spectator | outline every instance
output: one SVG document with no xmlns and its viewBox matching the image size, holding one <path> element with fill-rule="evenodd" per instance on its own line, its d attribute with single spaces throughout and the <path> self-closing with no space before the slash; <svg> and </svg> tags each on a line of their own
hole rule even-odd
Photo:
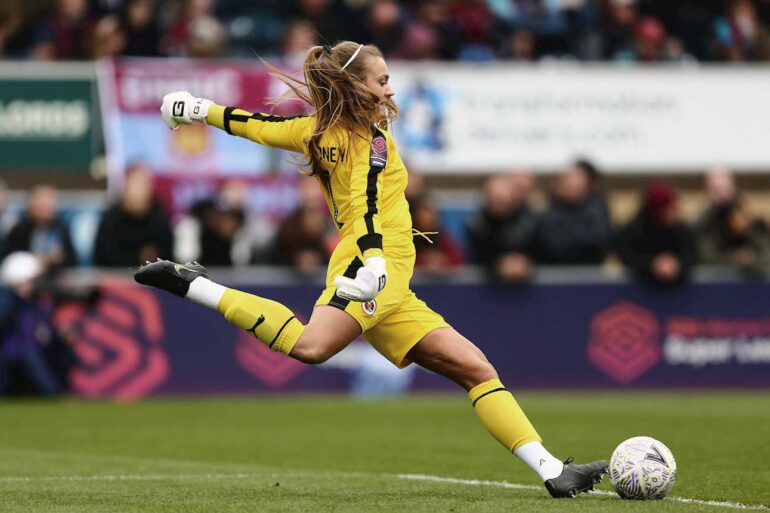
<svg viewBox="0 0 770 513">
<path fill-rule="evenodd" d="M 291 23 L 285 30 L 281 46 L 281 58 L 286 65 L 301 69 L 306 54 L 309 47 L 319 44 L 318 34 L 311 23 L 303 20 Z"/>
<path fill-rule="evenodd" d="M 332 44 L 347 37 L 344 19 L 349 21 L 350 17 L 344 5 L 333 5 L 333 0 L 298 0 L 289 7 L 289 18 L 293 20 L 304 20 L 297 23 L 309 23 L 313 33 L 313 39 L 319 39 L 324 43 Z"/>
<path fill-rule="evenodd" d="M 222 53 L 226 40 L 225 27 L 213 16 L 214 0 L 185 0 L 177 18 L 171 25 L 163 43 L 165 53 L 174 56 L 203 57 L 215 57 Z"/>
<path fill-rule="evenodd" d="M 737 199 L 737 189 L 734 176 L 730 170 L 722 167 L 713 167 L 706 172 L 704 179 L 704 185 L 709 206 L 702 217 L 700 223 L 708 222 L 709 214 L 722 207 L 731 203 Z"/>
<path fill-rule="evenodd" d="M 299 207 L 284 220 L 279 227 L 276 236 L 274 262 L 279 265 L 290 266 L 301 274 L 310 275 L 320 272 L 329 261 L 329 233 L 332 227 L 327 210 L 316 203 L 301 203 Z"/>
<path fill-rule="evenodd" d="M 701 260 L 703 264 L 720 265 L 733 265 L 747 274 L 758 274 L 768 263 L 768 243 L 766 226 L 761 221 L 750 219 L 738 194 L 734 176 L 727 168 L 715 167 L 706 172 L 704 182 L 708 205 L 696 224 Z"/>
<path fill-rule="evenodd" d="M 458 56 L 462 60 L 478 61 L 493 60 L 494 54 L 491 43 L 492 35 L 496 27 L 496 21 L 492 13 L 487 6 L 484 0 L 470 0 L 453 4 L 452 13 L 454 19 L 458 25 L 460 35 L 462 42 Z"/>
<path fill-rule="evenodd" d="M 36 39 L 36 34 L 43 20 L 47 19 L 54 14 L 54 3 L 49 0 L 0 0 L 0 59 L 4 56 L 8 58 L 27 58 Z"/>
<path fill-rule="evenodd" d="M 613 59 L 618 55 L 633 53 L 634 43 L 634 32 L 639 16 L 636 0 L 602 0 L 601 5 L 601 17 L 599 27 L 599 32 L 601 36 L 602 57 L 606 60 Z"/>
<path fill-rule="evenodd" d="M 48 271 L 53 271 L 61 267 L 72 266 L 76 264 L 76 258 L 68 227 L 65 223 L 57 218 L 57 202 L 56 191 L 51 185 L 37 185 L 29 193 L 27 210 L 23 218 L 11 229 L 6 242 L 6 254 L 19 251 L 31 252 L 42 261 L 44 268 Z"/>
<path fill-rule="evenodd" d="M 482 211 L 472 221 L 469 228 L 469 234 L 476 262 L 484 266 L 495 276 L 507 282 L 519 282 L 528 279 L 532 271 L 532 252 L 537 219 L 527 204 L 531 178 L 526 174 L 490 177 L 484 185 L 485 204 Z"/>
<path fill-rule="evenodd" d="M 56 11 L 50 19 L 38 27 L 34 55 L 37 59 L 46 60 L 67 60 L 86 59 L 90 57 L 91 41 L 95 21 L 90 17 L 87 0 L 56 0 Z"/>
<path fill-rule="evenodd" d="M 666 31 L 663 25 L 657 19 L 648 16 L 640 19 L 637 23 L 634 30 L 634 45 L 627 59 L 639 62 L 656 62 L 662 60 L 664 56 L 664 44 L 666 41 Z M 615 56 L 618 58 L 623 56 Z"/>
<path fill-rule="evenodd" d="M 120 29 L 126 41 L 121 53 L 128 56 L 143 56 L 148 57 L 159 56 L 160 38 L 156 9 L 152 0 L 126 0 L 120 14 Z"/>
<path fill-rule="evenodd" d="M 546 54 L 562 54 L 570 47 L 567 41 L 570 27 L 567 20 L 579 17 L 586 6 L 581 4 L 582 0 L 575 0 L 568 2 L 556 2 L 548 0 L 485 0 L 490 8 L 506 26 L 511 35 L 514 50 L 518 47 L 534 57 L 535 40 L 541 41 L 546 50 Z M 579 27 L 575 26 L 573 30 L 578 33 Z"/>
<path fill-rule="evenodd" d="M 537 40 L 535 35 L 532 31 L 525 29 L 518 29 L 511 32 L 508 38 L 508 46 L 503 49 L 503 55 L 517 62 L 532 62 L 536 60 L 537 56 Z"/>
<path fill-rule="evenodd" d="M 126 171 L 124 186 L 118 202 L 108 208 L 102 215 L 97 232 L 94 250 L 94 264 L 101 266 L 136 266 L 146 261 L 152 261 L 157 258 L 170 259 L 172 252 L 172 234 L 169 220 L 166 214 L 153 198 L 152 178 L 148 169 L 143 164 L 135 164 Z"/>
<path fill-rule="evenodd" d="M 118 18 L 112 15 L 108 15 L 98 20 L 94 26 L 91 39 L 90 52 L 90 56 L 95 59 L 107 58 L 119 55 L 125 46 L 126 42 L 125 34 L 121 29 Z"/>
<path fill-rule="evenodd" d="M 770 262 L 770 242 L 766 225 L 758 219 L 751 219 L 742 202 L 737 199 L 720 207 L 713 212 L 713 216 L 708 224 L 702 225 L 698 234 L 701 262 L 705 264 L 716 265 L 731 265 L 748 275 L 756 275 L 767 269 Z"/>
<path fill-rule="evenodd" d="M 230 180 L 223 185 L 221 191 L 215 197 L 203 199 L 192 206 L 189 214 L 181 219 L 175 226 L 175 257 L 181 261 L 199 261 L 205 265 L 225 266 L 238 265 L 247 265 L 255 261 L 264 260 L 268 242 L 272 242 L 273 229 L 268 221 L 248 215 L 245 204 L 245 197 L 248 191 L 246 185 L 241 180 Z"/>
<path fill-rule="evenodd" d="M 435 52 L 438 58 L 446 60 L 453 60 L 458 56 L 461 39 L 459 33 L 459 27 L 456 21 L 451 17 L 450 6 L 446 0 L 427 0 L 419 3 L 416 9 L 416 15 L 418 22 L 430 28 L 436 39 L 436 45 Z"/>
<path fill-rule="evenodd" d="M 10 380 L 11 374 L 20 371 L 36 390 L 39 394 L 50 395 L 58 393 L 60 388 L 55 375 L 46 363 L 42 345 L 51 343 L 55 333 L 50 313 L 38 303 L 36 282 L 45 272 L 45 264 L 32 254 L 27 252 L 14 252 L 7 256 L 0 267 L 0 394 L 6 394 L 14 388 Z"/>
<path fill-rule="evenodd" d="M 695 239 L 690 229 L 681 221 L 675 189 L 666 182 L 657 182 L 650 185 L 644 194 L 643 205 L 637 217 L 619 231 L 616 241 L 618 254 L 635 275 L 644 281 L 657 286 L 674 286 L 686 282 L 697 259 L 697 252 Z"/>
<path fill-rule="evenodd" d="M 275 264 L 293 267 L 298 273 L 310 275 L 318 273 L 328 261 L 330 255 L 339 239 L 333 226 L 333 222 L 325 201 L 323 194 L 316 181 L 309 179 L 301 179 L 298 183 L 299 198 L 298 206 L 279 226 L 275 237 L 272 260 Z"/>
<path fill-rule="evenodd" d="M 374 0 L 369 8 L 365 24 L 366 32 L 363 36 L 362 40 L 370 41 L 374 45 L 378 46 L 386 57 L 390 56 L 399 49 L 405 30 L 405 24 L 403 8 L 400 3 L 394 0 Z"/>
<path fill-rule="evenodd" d="M 441 230 L 439 214 L 434 205 L 431 201 L 424 197 L 413 205 L 412 210 L 413 227 L 416 232 L 414 242 L 416 253 L 415 268 L 435 274 L 445 274 L 454 270 L 463 264 L 462 253 L 459 246 L 450 233 Z"/>
<path fill-rule="evenodd" d="M 429 24 L 418 21 L 407 24 L 400 44 L 398 50 L 390 56 L 395 59 L 418 60 L 437 60 L 439 57 L 439 36 Z"/>
<path fill-rule="evenodd" d="M 5 51 L 7 43 L 18 31 L 21 25 L 21 18 L 19 10 L 18 0 L 0 0 L 0 56 L 6 53 Z"/>
<path fill-rule="evenodd" d="M 770 32 L 758 17 L 755 3 L 750 0 L 730 0 L 728 3 L 727 16 L 718 18 L 714 21 L 715 47 L 714 53 L 716 57 L 722 60 L 733 61 L 762 61 L 770 59 Z"/>
<path fill-rule="evenodd" d="M 593 191 L 592 178 L 582 162 L 570 167 L 557 178 L 549 208 L 539 220 L 535 238 L 536 254 L 539 261 L 548 264 L 600 264 L 606 256 L 610 245 L 612 231 L 606 207 L 598 192 Z"/>
</svg>

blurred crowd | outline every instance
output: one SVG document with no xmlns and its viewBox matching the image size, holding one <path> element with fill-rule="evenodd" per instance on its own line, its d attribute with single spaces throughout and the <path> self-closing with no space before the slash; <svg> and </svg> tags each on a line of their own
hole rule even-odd
<svg viewBox="0 0 770 513">
<path fill-rule="evenodd" d="M 540 266 L 605 266 L 615 270 L 624 266 L 631 275 L 652 288 L 671 289 L 687 283 L 696 264 L 730 267 L 749 279 L 764 277 L 770 269 L 770 237 L 765 221 L 751 215 L 730 171 L 716 167 L 704 174 L 705 209 L 694 219 L 683 218 L 677 190 L 668 181 L 652 180 L 640 194 L 638 213 L 625 223 L 614 224 L 602 175 L 590 161 L 576 161 L 550 180 L 545 203 L 533 208 L 536 185 L 532 173 L 518 171 L 486 178 L 478 210 L 464 217 L 460 231 L 447 229 L 446 219 L 419 174 L 411 174 L 406 194 L 415 227 L 416 269 L 422 275 L 442 279 L 460 272 L 466 264 L 474 264 L 485 271 L 491 283 L 512 286 L 532 280 Z M 174 221 L 155 196 L 151 171 L 137 163 L 127 170 L 121 194 L 100 213 L 89 260 L 98 267 L 117 268 L 124 274 L 147 260 L 162 258 L 200 262 L 209 266 L 237 266 L 260 264 L 286 267 L 303 276 L 321 277 L 338 237 L 315 178 L 298 177 L 299 195 L 296 208 L 275 224 L 246 209 L 246 186 L 238 180 L 226 181 L 214 196 L 201 198 Z M 43 394 L 56 394 L 65 390 L 74 355 L 65 333 L 54 324 L 56 307 L 70 300 L 88 307 L 98 300 L 99 288 L 75 292 L 61 287 L 60 270 L 84 264 L 72 240 L 77 231 L 61 217 L 55 187 L 38 184 L 26 194 L 26 207 L 15 216 L 3 215 L 8 190 L 0 183 L 0 308 L 0 394 L 32 391 Z"/>
<path fill-rule="evenodd" d="M 770 58 L 770 0 L 277 0 L 0 0 L 0 56 L 7 59 L 79 60 L 115 56 L 251 57 L 258 55 L 297 61 L 310 45 L 348 39 L 377 44 L 391 59 L 488 61 L 500 59 L 524 62 L 546 59 L 570 59 L 627 62 L 760 61 Z"/>
<path fill-rule="evenodd" d="M 770 241 L 765 220 L 751 216 L 736 186 L 734 177 L 727 169 L 715 168 L 705 173 L 704 186 L 707 203 L 702 213 L 695 219 L 683 219 L 677 190 L 667 181 L 653 180 L 640 194 L 638 211 L 631 221 L 613 227 L 601 176 L 590 162 L 579 160 L 555 178 L 549 196 L 548 206 L 541 212 L 534 212 L 530 206 L 531 178 L 527 173 L 493 177 L 486 182 L 484 206 L 470 224 L 472 251 L 477 263 L 485 266 L 491 275 L 502 281 L 517 282 L 529 279 L 535 265 L 624 265 L 633 276 L 650 285 L 663 288 L 674 287 L 687 282 L 695 265 L 729 266 L 749 278 L 761 276 L 770 268 Z"/>
<path fill-rule="evenodd" d="M 532 200 L 535 188 L 534 176 L 524 170 L 490 177 L 484 182 L 481 207 L 448 229 L 445 215 L 425 188 L 422 176 L 412 172 L 406 193 L 415 227 L 416 267 L 426 273 L 451 274 L 467 263 L 485 267 L 499 282 L 527 281 L 537 266 L 624 266 L 646 283 L 670 287 L 686 282 L 694 265 L 732 266 L 750 278 L 770 270 L 770 240 L 765 220 L 751 216 L 729 169 L 714 168 L 705 173 L 703 188 L 708 205 L 696 219 L 683 219 L 677 189 L 666 181 L 654 180 L 640 193 L 638 214 L 628 223 L 613 223 L 601 172 L 590 162 L 580 159 L 552 178 L 546 192 L 547 202 L 534 209 Z M 2 215 L 5 192 L 0 188 L 0 255 L 28 252 L 36 257 L 47 274 L 86 263 L 99 267 L 131 268 L 158 258 L 200 262 L 209 266 L 275 265 L 289 267 L 304 275 L 321 275 L 338 238 L 319 186 L 313 178 L 298 178 L 297 206 L 279 221 L 266 219 L 247 208 L 247 185 L 236 179 L 226 181 L 212 197 L 203 197 L 191 205 L 188 211 L 174 217 L 156 200 L 151 171 L 141 163 L 129 167 L 120 195 L 100 215 L 88 259 L 78 254 L 73 245 L 73 230 L 57 213 L 57 190 L 41 184 L 28 191 L 25 211 L 17 213 L 15 222 Z"/>
</svg>

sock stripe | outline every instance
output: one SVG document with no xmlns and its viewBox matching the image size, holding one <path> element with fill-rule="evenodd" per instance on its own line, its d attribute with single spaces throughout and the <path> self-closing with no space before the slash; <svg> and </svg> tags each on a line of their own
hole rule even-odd
<svg viewBox="0 0 770 513">
<path fill-rule="evenodd" d="M 493 390 L 488 391 L 490 392 L 485 392 L 476 398 L 471 405 L 471 406 L 475 407 L 477 402 L 483 397 L 485 397 L 496 392 L 500 392 L 501 390 L 505 391 L 505 387 L 499 387 L 501 388 L 496 388 Z"/>
<path fill-rule="evenodd" d="M 271 343 L 267 346 L 271 349 L 275 343 L 278 339 L 280 335 L 289 323 L 291 320 L 295 319 L 295 316 L 291 316 L 283 325 L 278 331 L 275 336 Z"/>
</svg>

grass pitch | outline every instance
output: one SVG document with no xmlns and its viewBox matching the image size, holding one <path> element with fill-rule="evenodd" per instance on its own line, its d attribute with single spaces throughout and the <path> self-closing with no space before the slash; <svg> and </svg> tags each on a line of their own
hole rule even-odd
<svg viewBox="0 0 770 513">
<path fill-rule="evenodd" d="M 156 400 L 126 405 L 97 402 L 6 402 L 0 405 L 0 512 L 155 512 L 458 512 L 540 512 L 563 511 L 598 512 L 673 512 L 770 510 L 770 394 L 690 393 L 571 394 L 527 393 L 518 397 L 549 447 L 558 457 L 574 456 L 578 462 L 607 457 L 621 439 L 642 434 L 658 438 L 669 446 L 678 461 L 679 476 L 671 499 L 652 502 L 623 501 L 611 494 L 608 481 L 601 485 L 599 493 L 568 500 L 551 500 L 536 477 L 488 436 L 462 396 L 420 396 L 397 400 L 362 402 L 343 397 L 280 397 Z"/>
</svg>

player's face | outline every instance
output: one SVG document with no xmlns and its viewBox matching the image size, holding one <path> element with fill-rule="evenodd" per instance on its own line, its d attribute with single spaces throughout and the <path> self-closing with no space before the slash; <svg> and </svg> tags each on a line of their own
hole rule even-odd
<svg viewBox="0 0 770 513">
<path fill-rule="evenodd" d="M 389 83 L 389 72 L 388 67 L 384 59 L 380 57 L 372 57 L 368 63 L 366 79 L 365 83 L 369 89 L 377 95 L 382 103 L 396 94 L 395 93 Z"/>
</svg>

